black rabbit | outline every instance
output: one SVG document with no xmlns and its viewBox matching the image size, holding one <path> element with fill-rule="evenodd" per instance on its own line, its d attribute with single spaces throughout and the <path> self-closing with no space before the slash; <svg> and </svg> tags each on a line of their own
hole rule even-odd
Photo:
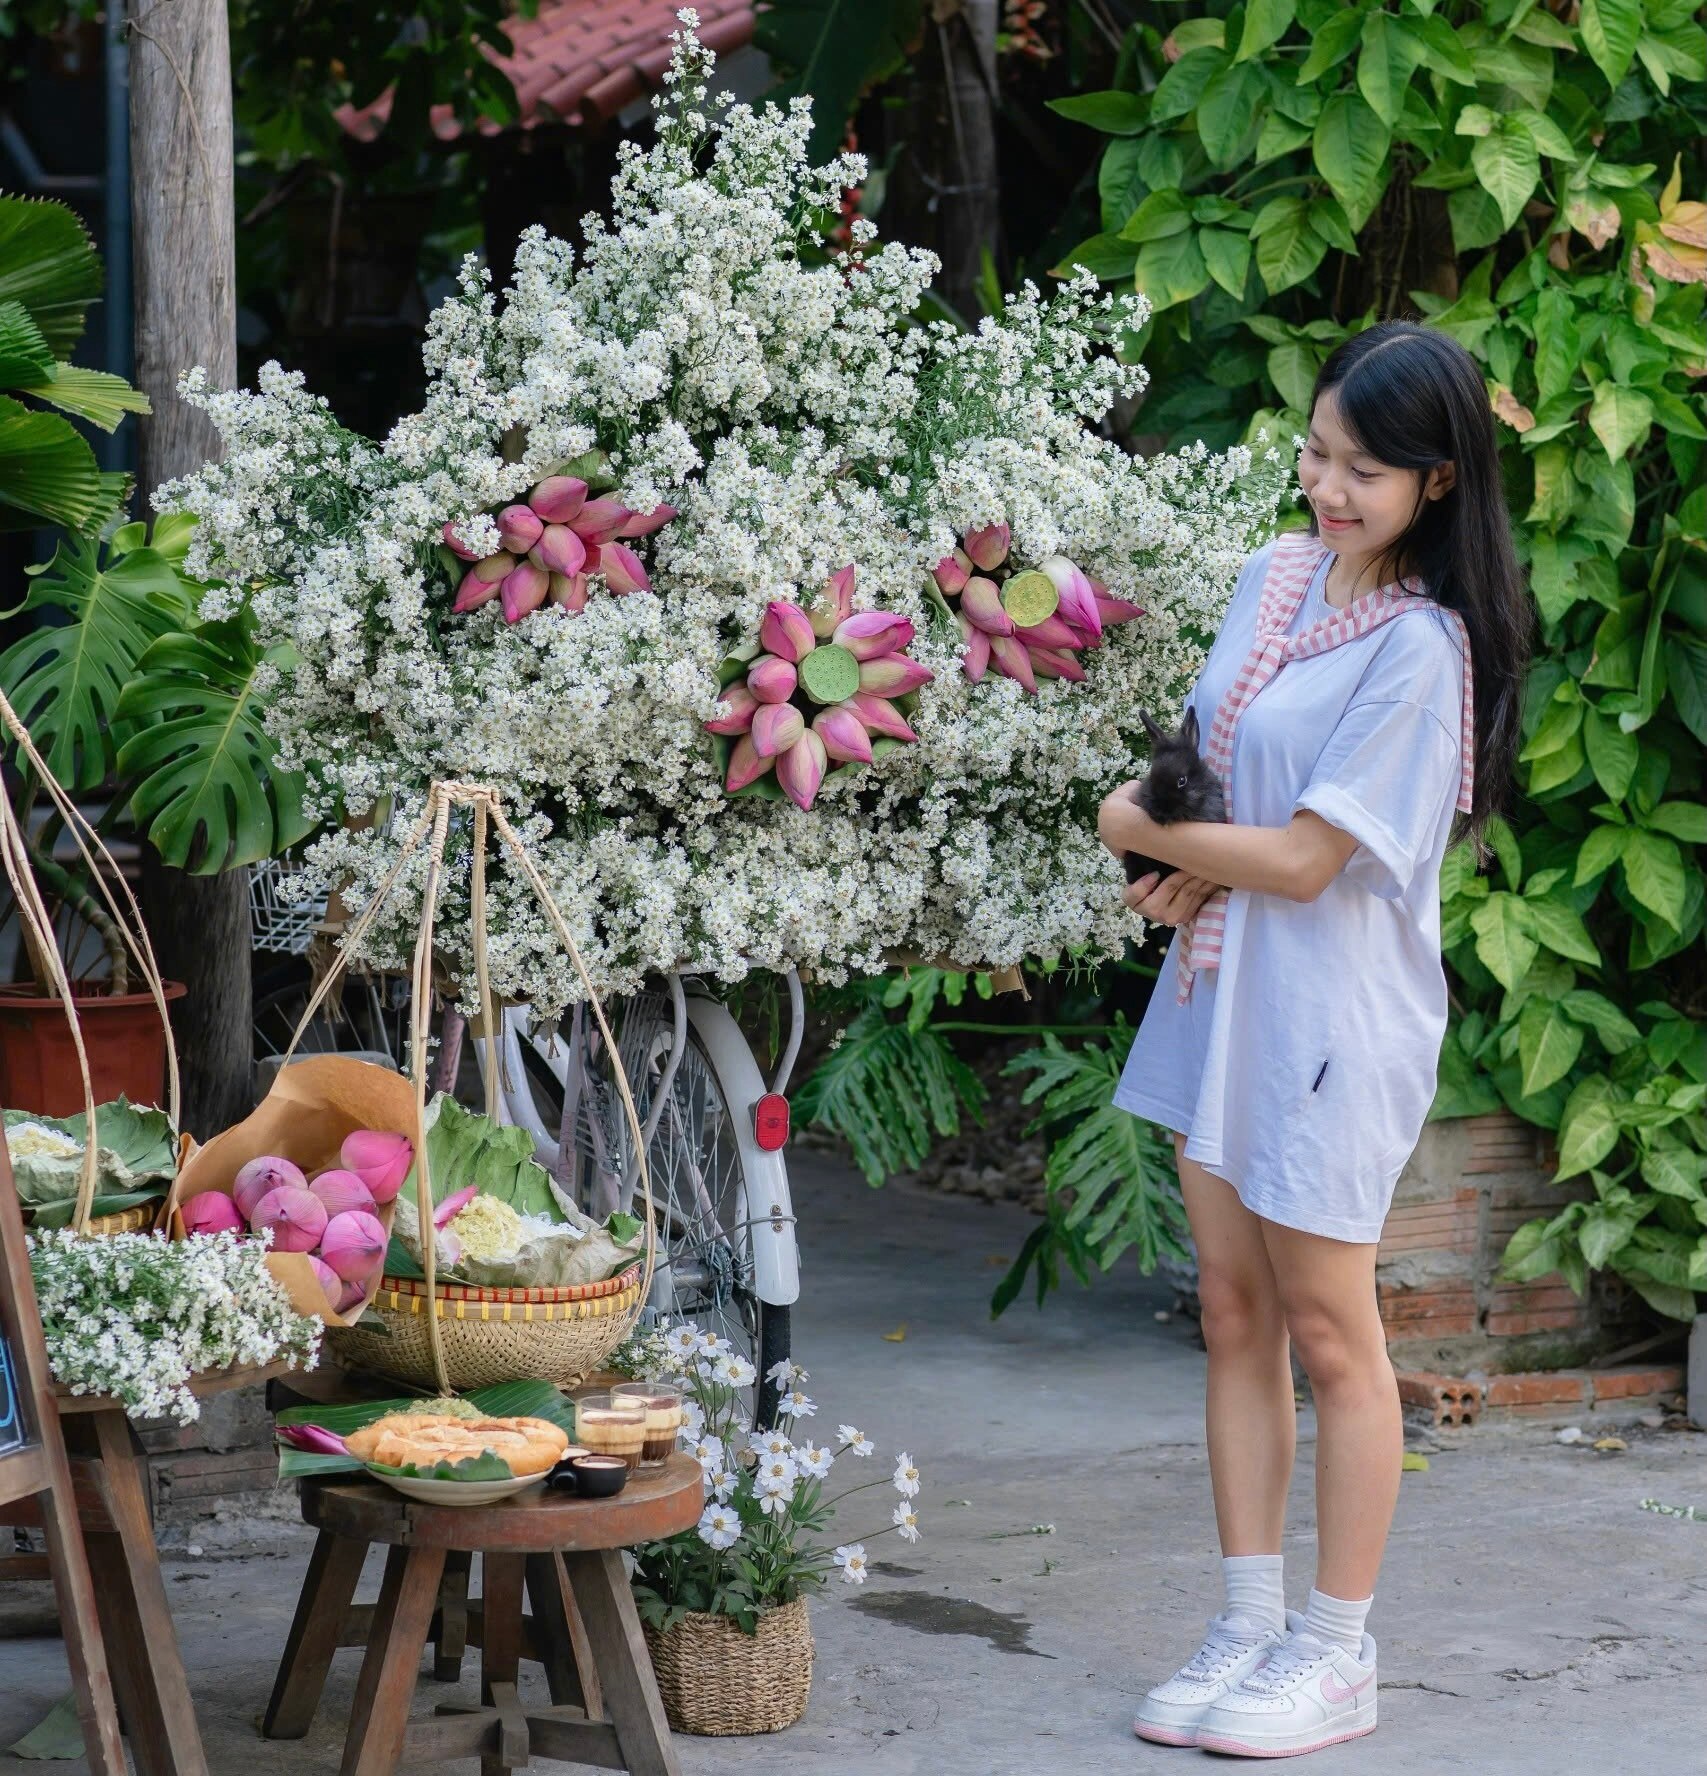
<svg viewBox="0 0 1707 1776">
<path fill-rule="evenodd" d="M 1184 820 L 1222 822 L 1227 818 L 1220 780 L 1198 751 L 1199 727 L 1195 709 L 1188 710 L 1183 726 L 1176 734 L 1163 729 L 1146 710 L 1140 716 L 1152 742 L 1150 771 L 1133 792 L 1134 798 L 1156 823 L 1167 826 Z M 1128 883 L 1154 871 L 1164 878 L 1178 872 L 1175 866 L 1128 851 L 1123 860 Z"/>
</svg>

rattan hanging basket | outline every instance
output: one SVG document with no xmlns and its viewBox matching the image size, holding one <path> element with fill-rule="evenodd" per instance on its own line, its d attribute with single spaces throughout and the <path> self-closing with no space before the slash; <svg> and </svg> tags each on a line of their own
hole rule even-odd
<svg viewBox="0 0 1707 1776">
<path fill-rule="evenodd" d="M 329 1345 L 341 1363 L 414 1385 L 437 1386 L 428 1325 L 429 1310 L 436 1317 L 449 1386 L 456 1393 L 525 1377 L 572 1388 L 595 1371 L 628 1334 L 641 1300 L 643 1266 L 637 1263 L 616 1277 L 578 1287 L 498 1289 L 438 1284 L 431 1299 L 422 1281 L 388 1277 L 356 1326 L 328 1331 Z"/>
<path fill-rule="evenodd" d="M 809 1699 L 814 1659 L 814 1645 L 804 1598 L 761 1613 L 755 1635 L 748 1636 L 726 1616 L 693 1612 L 667 1630 L 644 1627 L 645 1639 L 669 1723 L 676 1730 L 703 1736 L 749 1735 L 781 1731 L 803 1718 Z"/>
</svg>

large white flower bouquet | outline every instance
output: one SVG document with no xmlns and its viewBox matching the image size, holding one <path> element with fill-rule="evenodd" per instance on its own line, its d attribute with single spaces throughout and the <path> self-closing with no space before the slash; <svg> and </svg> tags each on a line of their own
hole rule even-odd
<svg viewBox="0 0 1707 1776">
<path fill-rule="evenodd" d="M 434 776 L 499 787 L 603 987 L 630 988 L 647 969 L 684 966 L 736 980 L 751 968 L 803 964 L 834 980 L 903 949 L 988 968 L 1072 946 L 1114 949 L 1131 928 L 1093 824 L 1096 801 L 1140 756 L 1143 707 L 1170 708 L 1279 494 L 1279 460 L 1240 449 L 1134 458 L 1096 428 L 1146 377 L 1121 355 L 1146 315 L 1142 298 L 1111 299 L 1084 273 L 1046 299 L 1029 284 L 971 333 L 914 319 L 937 263 L 856 221 L 845 253 L 825 250 L 825 223 L 865 169 L 857 156 L 808 165 L 809 106 L 757 111 L 709 94 L 710 63 L 686 10 L 649 150 L 624 144 L 610 224 L 588 218 L 582 250 L 530 229 L 501 312 L 474 262 L 428 327 L 426 404 L 376 445 L 345 431 L 297 377 L 269 364 L 255 393 L 210 392 L 196 372 L 182 386 L 224 435 L 226 458 L 158 491 L 158 506 L 198 517 L 190 568 L 217 582 L 211 613 L 248 606 L 277 661 L 257 682 L 285 762 L 308 773 L 312 809 L 343 822 L 311 848 L 308 877 L 358 907 L 372 895 Z M 498 875 L 489 912 L 494 985 L 553 1009 L 580 992 L 525 883 Z M 374 959 L 401 962 L 416 928 L 418 876 L 369 945 Z M 467 949 L 469 907 L 453 893 L 440 939 Z"/>
</svg>

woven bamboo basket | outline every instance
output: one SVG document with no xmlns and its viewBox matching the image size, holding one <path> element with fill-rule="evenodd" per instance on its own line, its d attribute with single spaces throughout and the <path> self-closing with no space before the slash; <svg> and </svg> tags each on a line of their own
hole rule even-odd
<svg viewBox="0 0 1707 1776">
<path fill-rule="evenodd" d="M 756 1633 L 750 1637 L 725 1616 L 693 1612 L 667 1631 L 644 1626 L 645 1639 L 669 1723 L 676 1730 L 704 1736 L 749 1735 L 781 1731 L 803 1718 L 809 1699 L 815 1651 L 805 1599 L 798 1599 L 760 1614 Z"/>
<path fill-rule="evenodd" d="M 428 1325 L 429 1308 L 437 1323 L 449 1388 L 461 1392 L 526 1376 L 567 1388 L 581 1384 L 626 1337 L 640 1302 L 643 1266 L 637 1264 L 614 1278 L 582 1286 L 552 1289 L 495 1289 L 436 1284 L 431 1299 L 423 1282 L 387 1276 L 361 1320 L 353 1328 L 328 1328 L 328 1341 L 342 1363 L 413 1385 L 438 1386 Z"/>
</svg>

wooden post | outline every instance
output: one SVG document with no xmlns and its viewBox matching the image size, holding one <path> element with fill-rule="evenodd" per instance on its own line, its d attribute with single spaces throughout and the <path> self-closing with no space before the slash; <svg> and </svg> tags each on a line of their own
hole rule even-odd
<svg viewBox="0 0 1707 1776">
<path fill-rule="evenodd" d="M 126 39 L 129 53 L 132 250 L 135 320 L 135 381 L 149 396 L 153 412 L 138 423 L 138 514 L 147 513 L 149 495 L 162 481 L 187 473 L 220 451 L 218 435 L 205 417 L 179 400 L 175 390 L 181 373 L 201 365 L 214 387 L 236 385 L 233 117 L 226 0 L 128 0 Z M 163 972 L 188 986 L 178 1033 L 184 1088 L 183 1122 L 204 1140 L 253 1109 L 252 1010 L 247 871 L 202 878 L 166 868 L 146 849 L 141 893 L 148 925 Z"/>
<path fill-rule="evenodd" d="M 939 2 L 931 9 L 940 43 L 947 127 L 938 164 L 945 177 L 940 232 L 943 286 L 949 301 L 974 326 L 979 315 L 978 290 L 985 250 L 1001 263 L 1001 194 L 995 116 L 996 46 L 1001 0 L 958 0 L 950 6 Z"/>
<path fill-rule="evenodd" d="M 0 1140 L 0 1303 L 0 1505 L 37 1498 L 88 1763 L 93 1776 L 124 1776 L 127 1770 L 114 1694 L 98 1620 L 93 1582 L 83 1542 L 70 1469 L 58 1417 L 16 1192 L 5 1142 Z"/>
</svg>

